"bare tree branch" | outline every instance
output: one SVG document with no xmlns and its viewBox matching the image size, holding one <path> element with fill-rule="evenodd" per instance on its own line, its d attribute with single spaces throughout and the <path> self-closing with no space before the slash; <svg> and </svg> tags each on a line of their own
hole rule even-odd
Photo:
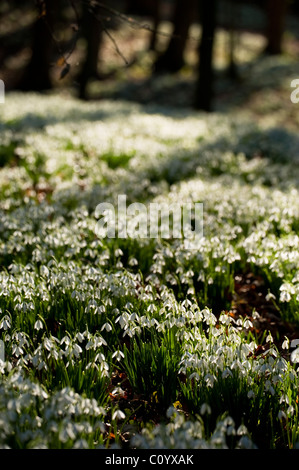
<svg viewBox="0 0 299 470">
<path fill-rule="evenodd" d="M 103 29 L 103 30 L 112 42 L 117 53 L 122 59 L 126 65 L 129 65 L 129 62 L 119 48 L 116 41 L 110 32 L 106 27 L 101 19 L 98 20 L 101 22 Z"/>
<path fill-rule="evenodd" d="M 98 6 L 102 8 L 112 15 L 129 24 L 132 28 L 139 29 L 143 29 L 152 33 L 156 32 L 154 30 L 149 24 L 145 23 L 141 23 L 140 21 L 136 20 L 131 17 L 116 10 L 97 0 L 88 0 L 84 2 L 90 4 L 92 4 L 91 3 Z M 175 38 L 179 36 L 172 34 L 161 31 L 160 31 L 156 33 L 158 34 L 158 35 L 170 38 L 174 37 Z M 192 39 L 198 41 L 198 39 L 190 37 L 191 41 Z"/>
</svg>

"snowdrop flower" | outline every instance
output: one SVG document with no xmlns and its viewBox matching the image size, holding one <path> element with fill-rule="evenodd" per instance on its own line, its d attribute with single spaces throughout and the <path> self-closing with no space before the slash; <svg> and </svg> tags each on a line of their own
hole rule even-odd
<svg viewBox="0 0 299 470">
<path fill-rule="evenodd" d="M 270 301 L 271 299 L 276 300 L 276 299 L 275 295 L 270 292 L 269 291 L 265 298 L 267 301 Z"/>
<path fill-rule="evenodd" d="M 39 371 L 43 369 L 48 370 L 48 367 L 46 363 L 42 360 L 38 363 L 37 370 L 39 370 Z"/>
<path fill-rule="evenodd" d="M 201 415 L 210 414 L 211 414 L 211 407 L 207 404 L 205 403 L 201 405 L 200 412 Z"/>
<path fill-rule="evenodd" d="M 108 332 L 110 332 L 112 329 L 112 327 L 110 323 L 106 322 L 107 323 L 104 323 L 101 329 L 102 332 L 104 329 Z"/>
<path fill-rule="evenodd" d="M 252 313 L 252 317 L 254 320 L 258 320 L 260 317 L 259 313 L 254 309 Z"/>
<path fill-rule="evenodd" d="M 244 324 L 243 322 L 243 327 L 246 329 L 252 328 L 253 326 L 252 322 L 248 319 L 245 319 Z"/>
<path fill-rule="evenodd" d="M 206 382 L 207 386 L 213 388 L 214 383 L 216 379 L 215 378 L 212 374 L 208 373 L 204 378 Z"/>
<path fill-rule="evenodd" d="M 50 272 L 47 266 L 43 265 L 41 265 L 40 268 L 40 272 L 41 276 L 48 277 Z"/>
<path fill-rule="evenodd" d="M 138 260 L 136 258 L 132 257 L 128 260 L 130 261 L 127 263 L 131 266 L 135 266 L 138 265 Z"/>
<path fill-rule="evenodd" d="M 278 418 L 281 422 L 282 419 L 287 419 L 286 413 L 282 410 L 281 409 L 278 413 Z"/>
<path fill-rule="evenodd" d="M 230 371 L 227 367 L 222 373 L 222 378 L 232 377 L 233 375 L 231 371 L 231 369 Z"/>
<path fill-rule="evenodd" d="M 270 332 L 269 332 L 266 338 L 266 343 L 270 342 L 271 344 L 273 342 L 273 338 Z"/>
<path fill-rule="evenodd" d="M 123 314 L 116 318 L 115 323 L 119 322 L 120 325 L 122 329 L 126 326 L 127 326 L 128 322 L 128 321 L 127 317 Z"/>
<path fill-rule="evenodd" d="M 112 420 L 119 420 L 117 419 L 121 420 L 125 419 L 125 413 L 118 409 L 119 410 L 114 411 L 113 415 L 112 416 Z"/>
<path fill-rule="evenodd" d="M 71 350 L 71 354 L 72 352 L 76 358 L 79 358 L 81 353 L 82 353 L 82 348 L 76 343 L 74 344 L 73 345 Z"/>
<path fill-rule="evenodd" d="M 270 380 L 266 380 L 265 385 L 265 390 L 270 392 L 272 396 L 273 395 L 274 396 L 275 395 L 275 391 Z"/>
<path fill-rule="evenodd" d="M 117 397 L 121 397 L 125 396 L 126 392 L 120 387 L 116 387 L 111 393 L 113 396 Z"/>
<path fill-rule="evenodd" d="M 194 380 L 199 381 L 200 379 L 200 377 L 198 373 L 197 372 L 193 372 L 189 377 L 189 380 L 196 379 Z"/>
<path fill-rule="evenodd" d="M 120 361 L 123 357 L 124 359 L 124 353 L 122 351 L 118 350 L 116 351 L 112 354 L 112 358 L 116 358 L 117 361 Z"/>
<path fill-rule="evenodd" d="M 89 446 L 86 440 L 82 438 L 79 439 L 74 443 L 73 448 L 76 449 L 88 449 L 89 447 Z"/>
<path fill-rule="evenodd" d="M 70 438 L 70 440 L 74 440 L 76 437 L 76 428 L 74 424 L 75 423 L 67 422 L 62 428 L 59 434 L 59 438 L 61 441 L 62 442 L 67 442 Z"/>
<path fill-rule="evenodd" d="M 123 335 L 124 338 L 127 334 L 131 339 L 134 336 L 136 331 L 137 331 L 137 327 L 133 328 L 132 329 L 127 327 L 124 332 Z"/>
<path fill-rule="evenodd" d="M 292 416 L 293 416 L 293 415 L 295 411 L 294 407 L 291 405 L 287 408 L 287 415 Z"/>
<path fill-rule="evenodd" d="M 295 363 L 299 363 L 299 347 L 297 348 L 293 351 L 292 351 L 290 359 L 291 359 L 291 362 Z"/>
<path fill-rule="evenodd" d="M 76 335 L 76 337 L 79 341 L 81 343 L 83 342 L 85 334 L 80 332 L 79 331 Z"/>
<path fill-rule="evenodd" d="M 39 319 L 35 322 L 34 326 L 34 330 L 35 329 L 39 331 L 39 330 L 43 329 L 43 322 Z"/>
<path fill-rule="evenodd" d="M 4 329 L 5 331 L 9 329 L 10 329 L 11 325 L 11 321 L 9 316 L 7 315 L 5 315 L 2 320 L 0 324 L 0 329 Z"/>
<path fill-rule="evenodd" d="M 280 302 L 290 302 L 291 298 L 291 296 L 289 292 L 285 290 L 282 290 L 280 294 Z"/>
<path fill-rule="evenodd" d="M 291 341 L 291 346 L 290 344 L 291 348 L 293 348 L 299 345 L 299 339 L 295 339 Z"/>
</svg>

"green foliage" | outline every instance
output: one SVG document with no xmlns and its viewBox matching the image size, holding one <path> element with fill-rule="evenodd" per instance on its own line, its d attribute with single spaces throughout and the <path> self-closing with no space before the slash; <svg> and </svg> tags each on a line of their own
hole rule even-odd
<svg viewBox="0 0 299 470">
<path fill-rule="evenodd" d="M 150 339 L 146 341 L 140 338 L 136 338 L 129 348 L 125 345 L 124 348 L 124 369 L 134 390 L 145 397 L 150 397 L 150 400 L 159 405 L 164 411 L 176 400 L 178 385 L 178 377 L 179 363 L 181 355 L 181 348 L 171 330 L 160 339 L 153 333 L 150 335 Z"/>
</svg>

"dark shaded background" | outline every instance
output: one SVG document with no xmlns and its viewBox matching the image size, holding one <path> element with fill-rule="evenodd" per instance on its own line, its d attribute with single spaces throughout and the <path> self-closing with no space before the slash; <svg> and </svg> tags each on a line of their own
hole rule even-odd
<svg viewBox="0 0 299 470">
<path fill-rule="evenodd" d="M 168 84 L 176 82 L 178 87 L 171 90 L 172 95 L 184 96 L 181 72 L 188 70 L 193 82 L 185 83 L 186 104 L 207 111 L 213 110 L 213 99 L 215 94 L 214 37 L 220 28 L 227 31 L 226 55 L 227 63 L 222 75 L 228 88 L 239 84 L 243 74 L 234 53 L 241 33 L 250 31 L 265 36 L 265 45 L 258 59 L 271 55 L 285 54 L 285 36 L 294 43 L 294 52 L 299 51 L 298 35 L 299 0 L 257 0 L 253 1 L 237 0 L 213 0 L 208 2 L 197 0 L 115 0 L 101 3 L 93 0 L 2 0 L 0 9 L 1 36 L 0 47 L 0 76 L 5 82 L 6 90 L 41 91 L 64 87 L 82 99 L 107 97 L 105 93 L 93 95 L 89 92 L 89 83 L 96 82 L 106 83 L 111 90 L 111 83 L 118 83 L 118 90 L 108 97 L 130 99 L 134 97 L 138 101 L 160 100 L 151 90 L 153 82 L 160 90 L 160 94 L 167 94 Z M 195 59 L 191 65 L 186 58 L 187 47 L 192 48 Z M 129 71 L 139 63 L 142 71 L 136 79 Z M 192 39 L 191 28 L 195 25 L 200 26 L 200 35 Z M 164 22 L 171 26 L 167 32 L 159 27 Z M 107 54 L 107 43 L 111 45 Z"/>
</svg>

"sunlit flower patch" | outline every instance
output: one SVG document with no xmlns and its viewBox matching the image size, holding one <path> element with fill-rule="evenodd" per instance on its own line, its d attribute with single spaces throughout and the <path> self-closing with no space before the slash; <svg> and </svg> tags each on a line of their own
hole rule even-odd
<svg viewBox="0 0 299 470">
<path fill-rule="evenodd" d="M 299 276 L 298 138 L 272 129 L 262 129 L 244 118 L 237 121 L 233 115 L 209 115 L 117 102 L 83 103 L 64 97 L 11 94 L 1 109 L 1 132 L 0 155 L 4 155 L 0 170 L 0 334 L 6 358 L 0 364 L 0 445 L 4 448 L 87 448 L 115 447 L 176 448 L 292 448 L 298 445 L 298 370 Z M 97 237 L 95 209 L 103 201 L 116 205 L 119 194 L 126 194 L 128 203 L 139 202 L 144 204 L 203 203 L 203 236 L 183 238 Z M 264 311 L 286 328 L 274 330 Z M 236 282 L 250 274 L 252 283 L 241 285 L 237 293 Z"/>
</svg>

